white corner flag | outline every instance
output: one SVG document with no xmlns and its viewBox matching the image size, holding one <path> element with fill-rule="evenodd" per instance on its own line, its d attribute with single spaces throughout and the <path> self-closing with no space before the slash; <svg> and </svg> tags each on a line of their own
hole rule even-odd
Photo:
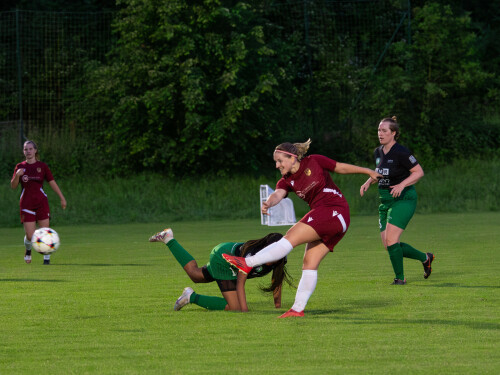
<svg viewBox="0 0 500 375">
<path fill-rule="evenodd" d="M 296 223 L 296 218 L 294 210 L 293 201 L 289 198 L 284 198 L 276 205 L 272 207 L 268 211 L 268 215 L 263 215 L 261 212 L 261 224 L 271 226 L 292 225 Z M 270 194 L 271 194 L 275 191 L 267 185 L 260 185 L 260 204 L 266 201 Z"/>
</svg>

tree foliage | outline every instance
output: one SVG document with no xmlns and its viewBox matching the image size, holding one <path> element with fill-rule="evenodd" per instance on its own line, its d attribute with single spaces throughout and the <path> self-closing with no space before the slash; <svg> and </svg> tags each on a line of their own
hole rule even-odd
<svg viewBox="0 0 500 375">
<path fill-rule="evenodd" d="M 436 3 L 430 3 L 414 9 L 411 42 L 401 41 L 394 44 L 381 72 L 377 75 L 367 100 L 362 103 L 362 109 L 377 116 L 369 127 L 374 134 L 376 127 L 376 121 L 383 117 L 397 115 L 402 124 L 405 143 L 411 147 L 424 159 L 433 164 L 453 159 L 481 155 L 486 150 L 498 150 L 500 134 L 498 119 L 492 124 L 488 122 L 489 116 L 498 111 L 499 105 L 498 84 L 496 75 L 483 69 L 477 49 L 478 41 L 472 27 L 471 20 L 467 14 L 455 15 L 450 6 Z M 369 129 L 361 126 L 357 131 L 359 144 L 363 144 L 363 133 Z"/>
<path fill-rule="evenodd" d="M 406 9 L 393 6 L 403 2 L 390 0 L 360 2 L 311 0 L 300 2 L 257 0 L 119 0 L 114 7 L 117 13 L 113 28 L 114 38 L 105 62 L 93 57 L 90 49 L 78 49 L 67 66 L 58 59 L 30 82 L 63 98 L 56 110 L 59 127 L 70 126 L 75 139 L 86 137 L 69 151 L 62 149 L 58 155 L 71 155 L 65 165 L 58 156 L 48 162 L 78 171 L 87 170 L 115 175 L 145 171 L 159 172 L 170 175 L 224 175 L 230 173 L 263 173 L 272 170 L 271 152 L 278 142 L 313 140 L 313 151 L 347 162 L 370 162 L 373 148 L 377 145 L 376 130 L 378 121 L 383 117 L 397 115 L 402 126 L 402 143 L 410 147 L 425 165 L 436 165 L 452 158 L 498 154 L 500 146 L 500 94 L 497 70 L 499 56 L 500 8 L 495 2 L 454 0 L 412 1 L 411 30 L 403 22 Z M 49 10 L 53 7 L 74 11 L 99 7 L 98 1 L 24 0 L 18 3 L 19 7 Z M 35 42 L 33 61 L 40 61 L 54 51 Z M 56 72 L 70 83 L 63 87 L 56 78 L 54 86 L 46 84 Z M 386 12 L 375 12 L 369 7 L 389 9 L 399 17 L 389 18 Z M 16 90 L 15 81 L 0 82 L 11 93 Z M 8 113 L 11 100 L 5 100 L 0 112 Z M 379 25 L 378 31 L 362 26 L 369 23 Z M 397 38 L 389 42 L 393 30 L 399 30 Z M 113 6 L 111 0 L 101 3 L 108 9 Z M 68 53 L 74 44 L 62 50 Z M 7 1 L 5 8 L 15 6 Z"/>
<path fill-rule="evenodd" d="M 103 146 L 112 158 L 112 167 L 118 169 L 125 165 L 133 170 L 149 169 L 178 174 L 208 173 L 223 174 L 232 169 L 259 168 L 263 155 L 254 150 L 261 150 L 263 145 L 271 147 L 268 141 L 276 138 L 276 119 L 269 116 L 281 102 L 281 90 L 290 86 L 291 73 L 283 67 L 289 56 L 284 56 L 285 47 L 282 41 L 273 38 L 268 23 L 261 10 L 245 2 L 209 0 L 176 2 L 131 0 L 122 2 L 125 6 L 115 25 L 120 40 L 110 55 L 110 64 L 97 68 L 90 66 L 90 90 L 86 99 L 94 102 L 102 118 L 110 122 L 103 133 Z"/>
</svg>

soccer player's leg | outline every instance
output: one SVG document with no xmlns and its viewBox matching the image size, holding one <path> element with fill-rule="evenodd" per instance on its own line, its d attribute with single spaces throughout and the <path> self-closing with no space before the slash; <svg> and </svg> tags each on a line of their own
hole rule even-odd
<svg viewBox="0 0 500 375">
<path fill-rule="evenodd" d="M 31 263 L 32 259 L 32 244 L 31 240 L 36 229 L 36 217 L 34 212 L 27 212 L 27 210 L 23 210 L 26 211 L 22 213 L 22 221 L 25 233 L 24 242 L 25 251 L 24 256 L 24 260 L 27 264 Z"/>
<path fill-rule="evenodd" d="M 390 199 L 386 199 L 386 203 L 379 204 L 379 225 L 381 238 L 383 245 L 386 249 L 390 258 L 391 264 L 393 268 L 395 276 L 393 283 L 393 285 L 405 285 L 402 250 L 399 244 L 399 237 L 402 232 L 400 229 L 389 224 L 389 220 L 392 216 L 392 205 L 394 202 Z"/>
<path fill-rule="evenodd" d="M 390 223 L 404 230 L 413 216 L 415 211 L 417 202 L 416 195 L 413 191 L 410 191 L 405 194 L 405 199 L 397 201 L 393 206 Z M 422 263 L 424 270 L 424 278 L 428 278 L 432 271 L 431 266 L 434 256 L 432 253 L 425 253 L 404 242 L 399 242 L 403 253 L 403 257 L 418 260 Z"/>
<path fill-rule="evenodd" d="M 37 211 L 37 220 L 39 228 L 44 228 L 50 227 L 50 223 L 48 207 L 48 202 L 45 207 L 42 209 Z M 50 265 L 51 254 L 44 254 L 43 257 L 43 264 L 46 265 Z"/>
</svg>

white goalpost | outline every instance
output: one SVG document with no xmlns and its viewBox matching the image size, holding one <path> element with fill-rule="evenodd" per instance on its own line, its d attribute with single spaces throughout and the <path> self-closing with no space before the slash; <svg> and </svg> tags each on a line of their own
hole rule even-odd
<svg viewBox="0 0 500 375">
<path fill-rule="evenodd" d="M 293 201 L 289 198 L 285 198 L 275 206 L 271 207 L 268 211 L 268 215 L 263 215 L 261 212 L 261 224 L 271 226 L 292 225 L 296 223 L 296 218 L 294 210 Z M 260 185 L 260 204 L 266 201 L 270 194 L 271 194 L 275 191 L 267 185 Z"/>
</svg>

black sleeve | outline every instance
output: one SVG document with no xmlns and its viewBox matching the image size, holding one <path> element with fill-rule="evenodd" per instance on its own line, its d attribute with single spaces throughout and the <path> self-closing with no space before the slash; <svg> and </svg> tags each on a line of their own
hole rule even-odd
<svg viewBox="0 0 500 375">
<path fill-rule="evenodd" d="M 409 149 L 405 148 L 406 147 L 401 147 L 400 151 L 399 160 L 402 166 L 408 170 L 412 169 L 414 167 L 420 163 L 417 160 L 412 154 Z"/>
</svg>

